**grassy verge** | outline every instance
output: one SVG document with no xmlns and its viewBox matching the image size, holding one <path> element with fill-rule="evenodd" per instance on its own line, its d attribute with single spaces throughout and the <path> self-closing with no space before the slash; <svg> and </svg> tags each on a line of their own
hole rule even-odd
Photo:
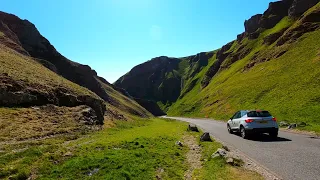
<svg viewBox="0 0 320 180">
<path fill-rule="evenodd" d="M 4 143 L 0 150 L 0 178 L 23 179 L 30 177 L 34 179 L 154 179 L 158 178 L 165 179 L 184 179 L 184 174 L 188 170 L 189 165 L 186 159 L 186 154 L 189 150 L 187 146 L 181 147 L 174 144 L 178 140 L 182 140 L 186 133 L 186 124 L 178 121 L 158 119 L 147 120 L 143 119 L 137 119 L 133 121 L 114 121 L 114 127 L 84 135 L 64 135 L 53 138 L 40 140 L 26 141 L 20 143 L 10 144 Z M 211 154 L 221 145 L 216 142 L 205 143 L 201 142 L 203 161 L 204 168 L 194 172 L 194 176 L 203 179 L 239 179 L 243 178 L 252 179 L 257 179 L 259 176 L 254 173 L 245 173 L 241 172 L 241 168 L 234 168 L 225 164 L 222 159 L 210 159 Z M 199 139 L 199 133 L 191 133 Z"/>
<path fill-rule="evenodd" d="M 201 161 L 203 162 L 203 168 L 195 172 L 194 175 L 198 177 L 197 179 L 211 180 L 213 179 L 224 180 L 222 179 L 234 180 L 238 179 L 255 180 L 260 180 L 264 179 L 262 176 L 255 172 L 248 170 L 247 170 L 242 167 L 234 167 L 227 164 L 223 158 L 216 158 L 212 159 L 211 156 L 217 149 L 223 147 L 220 143 L 215 141 L 211 142 L 202 142 L 198 141 L 202 149 L 202 157 Z M 199 135 L 203 133 L 193 133 L 195 137 L 196 135 L 199 140 Z"/>
<path fill-rule="evenodd" d="M 184 155 L 187 149 L 175 145 L 176 140 L 181 139 L 186 127 L 183 123 L 174 121 L 156 120 L 139 120 L 128 122 L 116 121 L 116 127 L 93 133 L 74 140 L 70 139 L 66 136 L 38 141 L 27 142 L 20 144 L 6 144 L 0 154 L 0 178 L 5 178 L 11 176 L 12 179 L 17 179 L 29 177 L 44 179 L 75 179 L 79 178 L 84 179 L 152 179 L 156 177 L 157 171 L 161 172 L 161 177 L 165 179 L 182 179 L 187 166 Z"/>
</svg>

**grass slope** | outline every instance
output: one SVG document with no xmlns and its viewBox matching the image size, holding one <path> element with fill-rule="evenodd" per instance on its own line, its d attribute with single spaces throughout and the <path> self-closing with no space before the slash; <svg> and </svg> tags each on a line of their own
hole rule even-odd
<svg viewBox="0 0 320 180">
<path fill-rule="evenodd" d="M 266 36 L 280 31 L 285 28 L 292 28 L 297 26 L 300 22 L 293 22 L 286 17 L 273 28 L 265 31 L 264 31 L 257 40 L 251 40 L 245 39 L 240 43 L 252 51 L 244 58 L 232 64 L 226 69 L 221 71 L 212 79 L 210 84 L 204 89 L 199 88 L 201 83 L 197 82 L 193 89 L 169 108 L 167 113 L 172 116 L 194 116 L 203 117 L 207 116 L 219 119 L 228 119 L 236 111 L 240 109 L 264 109 L 268 110 L 281 121 L 282 120 L 290 122 L 306 122 L 310 124 L 303 129 L 320 132 L 320 115 L 316 112 L 320 112 L 320 78 L 320 57 L 320 31 L 318 30 L 310 33 L 306 33 L 295 42 L 278 47 L 274 44 L 268 45 L 263 44 L 263 40 Z M 270 60 L 262 63 L 257 63 L 249 69 L 244 68 L 251 60 L 258 51 L 261 59 L 265 57 Z M 240 45 L 235 43 L 230 50 L 235 52 Z M 203 78 L 202 72 L 199 72 L 199 78 Z M 280 52 L 285 52 L 282 56 L 277 56 Z"/>
<path fill-rule="evenodd" d="M 133 121 L 116 121 L 114 128 L 106 128 L 100 132 L 96 132 L 85 135 L 64 135 L 53 138 L 38 140 L 28 141 L 21 143 L 2 144 L 0 155 L 0 178 L 5 178 L 11 176 L 11 179 L 21 179 L 29 177 L 40 179 L 155 179 L 157 175 L 164 179 L 184 179 L 184 173 L 189 167 L 185 156 L 189 148 L 175 145 L 176 140 L 181 140 L 186 133 L 186 124 L 181 122 L 169 120 L 157 119 L 148 120 L 136 119 Z M 222 160 L 216 159 L 207 161 L 203 161 L 206 169 L 198 171 L 197 176 L 207 180 L 214 176 L 220 179 L 238 179 L 237 174 L 243 169 L 228 166 Z M 202 143 L 205 149 L 203 151 L 203 157 L 208 159 L 209 154 L 214 152 L 221 145 L 215 141 L 208 143 Z M 259 176 L 251 172 L 249 173 L 243 173 L 242 177 L 249 179 L 255 179 Z M 192 133 L 198 138 L 199 134 Z"/>
<path fill-rule="evenodd" d="M 26 82 L 30 84 L 38 84 L 48 88 L 63 87 L 73 91 L 75 94 L 84 95 L 89 95 L 94 97 L 99 98 L 96 94 L 83 87 L 80 86 L 67 80 L 46 68 L 34 60 L 30 57 L 22 55 L 15 51 L 1 44 L 0 45 L 0 73 L 5 73 L 9 76 L 15 80 L 21 80 Z"/>
</svg>

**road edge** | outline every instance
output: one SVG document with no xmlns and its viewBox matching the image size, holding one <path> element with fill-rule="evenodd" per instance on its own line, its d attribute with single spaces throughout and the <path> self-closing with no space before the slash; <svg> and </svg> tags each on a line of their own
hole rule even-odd
<svg viewBox="0 0 320 180">
<path fill-rule="evenodd" d="M 237 148 L 236 148 L 231 144 L 225 142 L 215 136 L 210 133 L 209 133 L 212 138 L 216 141 L 229 148 L 231 153 L 243 160 L 245 164 L 244 167 L 246 169 L 254 171 L 258 173 L 263 176 L 266 180 L 283 180 L 283 178 L 279 175 L 263 165 L 259 163 L 255 160 L 247 155 L 242 151 Z M 171 119 L 179 121 L 186 122 L 178 119 L 175 119 L 175 117 L 161 116 L 161 118 Z M 202 119 L 205 120 L 210 120 L 215 121 L 220 123 L 224 123 L 226 122 L 209 119 Z M 200 128 L 203 132 L 207 132 L 204 129 L 198 126 L 196 127 Z"/>
</svg>

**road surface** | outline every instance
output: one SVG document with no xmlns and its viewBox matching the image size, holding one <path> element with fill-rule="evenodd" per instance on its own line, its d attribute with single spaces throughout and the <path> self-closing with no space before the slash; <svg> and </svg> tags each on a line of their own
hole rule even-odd
<svg viewBox="0 0 320 180">
<path fill-rule="evenodd" d="M 227 132 L 226 123 L 220 121 L 174 117 L 165 117 L 188 122 L 195 124 L 202 129 L 208 132 L 215 137 L 229 145 L 230 145 L 239 150 L 263 166 L 267 168 L 285 180 L 320 180 L 320 138 L 314 137 L 311 136 L 280 131 L 279 134 L 279 138 L 275 140 L 270 139 L 267 135 L 254 138 L 250 140 L 246 140 L 237 135 L 230 134 Z"/>
</svg>

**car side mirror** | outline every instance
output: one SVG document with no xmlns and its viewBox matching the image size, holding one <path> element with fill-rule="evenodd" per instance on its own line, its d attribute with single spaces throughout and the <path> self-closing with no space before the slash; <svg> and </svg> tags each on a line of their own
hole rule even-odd
<svg viewBox="0 0 320 180">
<path fill-rule="evenodd" d="M 231 121 L 234 119 L 230 118 Z"/>
</svg>

